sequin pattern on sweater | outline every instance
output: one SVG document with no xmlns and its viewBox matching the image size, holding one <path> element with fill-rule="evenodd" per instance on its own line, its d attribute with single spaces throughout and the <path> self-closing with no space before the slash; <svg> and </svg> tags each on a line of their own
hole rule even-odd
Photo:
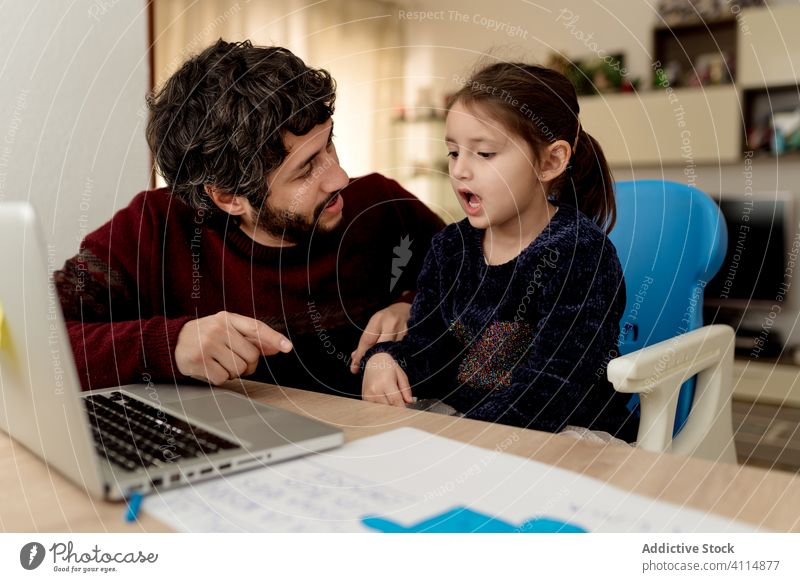
<svg viewBox="0 0 800 582">
<path fill-rule="evenodd" d="M 475 338 L 461 321 L 454 321 L 449 328 L 459 342 L 468 347 L 464 358 L 460 364 L 457 377 L 460 384 L 490 390 L 502 389 L 510 386 L 514 366 L 524 357 L 533 340 L 534 334 L 530 325 L 524 322 L 497 321 L 490 324 L 479 337 Z"/>
</svg>

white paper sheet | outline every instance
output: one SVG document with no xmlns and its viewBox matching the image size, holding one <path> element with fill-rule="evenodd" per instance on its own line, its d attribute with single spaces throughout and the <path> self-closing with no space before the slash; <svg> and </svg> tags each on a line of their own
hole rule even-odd
<svg viewBox="0 0 800 582">
<path fill-rule="evenodd" d="M 144 511 L 178 530 L 197 532 L 352 532 L 375 531 L 360 521 L 365 517 L 378 516 L 409 527 L 459 506 L 518 526 L 532 520 L 550 519 L 594 532 L 754 532 L 756 527 L 719 516 L 632 494 L 598 480 L 512 455 L 475 447 L 411 428 L 402 428 L 346 444 L 339 449 L 152 495 L 145 500 Z"/>
</svg>

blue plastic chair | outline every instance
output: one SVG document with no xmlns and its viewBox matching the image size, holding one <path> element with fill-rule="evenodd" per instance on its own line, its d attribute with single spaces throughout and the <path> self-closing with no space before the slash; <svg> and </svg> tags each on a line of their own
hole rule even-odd
<svg viewBox="0 0 800 582">
<path fill-rule="evenodd" d="M 617 221 L 610 237 L 616 248 L 625 275 L 627 299 L 626 310 L 621 322 L 620 353 L 624 355 L 703 327 L 702 315 L 704 287 L 718 271 L 725 257 L 728 237 L 725 223 L 717 205 L 709 196 L 697 189 L 673 182 L 654 180 L 620 182 L 616 183 Z M 693 378 L 683 384 L 677 405 L 673 435 L 682 429 L 692 407 L 695 383 Z M 638 396 L 632 396 L 631 408 L 639 403 Z"/>
</svg>

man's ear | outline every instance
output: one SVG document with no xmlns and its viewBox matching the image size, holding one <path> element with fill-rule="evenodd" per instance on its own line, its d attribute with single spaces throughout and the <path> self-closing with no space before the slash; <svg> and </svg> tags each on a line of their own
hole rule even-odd
<svg viewBox="0 0 800 582">
<path fill-rule="evenodd" d="M 545 182 L 553 181 L 565 172 L 570 160 L 572 153 L 570 145 L 564 140 L 557 140 L 546 148 L 540 160 L 539 175 L 540 181 Z"/>
<path fill-rule="evenodd" d="M 217 207 L 221 210 L 233 216 L 241 216 L 247 213 L 248 209 L 244 197 L 231 194 L 212 185 L 206 183 L 205 191 Z"/>
</svg>

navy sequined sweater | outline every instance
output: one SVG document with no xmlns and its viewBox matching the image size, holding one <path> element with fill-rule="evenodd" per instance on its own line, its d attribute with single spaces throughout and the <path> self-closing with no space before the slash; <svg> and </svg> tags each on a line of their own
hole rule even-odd
<svg viewBox="0 0 800 582">
<path fill-rule="evenodd" d="M 517 258 L 496 267 L 485 264 L 482 246 L 483 231 L 472 227 L 466 219 L 441 231 L 434 238 L 418 280 L 418 292 L 412 307 L 408 336 L 401 342 L 380 343 L 367 353 L 365 360 L 377 352 L 388 352 L 405 369 L 415 396 L 440 398 L 470 418 L 557 432 L 568 424 L 607 431 L 627 441 L 635 440 L 638 421 L 626 408 L 629 396 L 616 393 L 606 378 L 606 363 L 618 355 L 619 323 L 625 308 L 625 283 L 615 248 L 605 234 L 577 209 L 562 203 L 546 228 Z"/>
</svg>

